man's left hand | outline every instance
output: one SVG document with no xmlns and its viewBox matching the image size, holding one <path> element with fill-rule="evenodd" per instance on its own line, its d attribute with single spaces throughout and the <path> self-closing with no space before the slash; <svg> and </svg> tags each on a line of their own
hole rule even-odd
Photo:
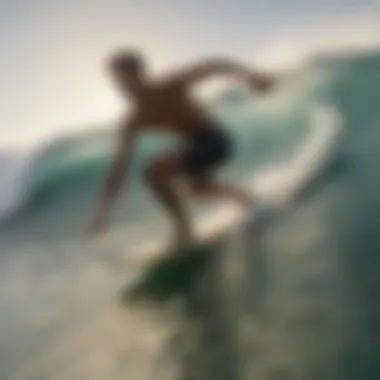
<svg viewBox="0 0 380 380">
<path fill-rule="evenodd" d="M 272 89 L 275 85 L 275 79 L 269 76 L 263 75 L 258 75 L 260 76 L 255 76 L 252 80 L 252 87 L 253 87 L 258 91 L 262 93 L 266 93 L 272 90 Z"/>
</svg>

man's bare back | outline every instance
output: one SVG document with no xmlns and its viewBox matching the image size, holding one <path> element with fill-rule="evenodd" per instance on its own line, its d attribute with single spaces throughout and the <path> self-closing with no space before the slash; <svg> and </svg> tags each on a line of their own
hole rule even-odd
<svg viewBox="0 0 380 380">
<path fill-rule="evenodd" d="M 156 157 L 148 164 L 144 173 L 145 180 L 157 199 L 164 207 L 175 223 L 175 244 L 181 246 L 190 244 L 193 238 L 192 230 L 182 200 L 182 195 L 186 193 L 191 195 L 212 198 L 225 198 L 233 200 L 243 205 L 253 202 L 253 194 L 232 184 L 222 183 L 216 179 L 216 170 L 230 159 L 234 148 L 231 137 L 191 95 L 192 86 L 214 75 L 232 75 L 248 83 L 251 87 L 263 92 L 269 90 L 273 83 L 267 76 L 255 74 L 241 65 L 225 60 L 215 60 L 199 64 L 187 69 L 183 69 L 160 80 L 150 80 L 144 70 L 142 59 L 138 54 L 126 52 L 113 56 L 110 64 L 111 74 L 123 93 L 132 99 L 132 112 L 121 125 L 118 150 L 112 163 L 104 187 L 100 204 L 97 209 L 93 223 L 93 230 L 98 231 L 105 227 L 109 207 L 122 185 L 125 170 L 131 158 L 136 138 L 144 132 L 158 132 L 171 134 L 183 140 L 184 144 L 181 150 L 176 149 Z M 172 180 L 182 178 L 186 191 L 180 191 Z"/>
</svg>

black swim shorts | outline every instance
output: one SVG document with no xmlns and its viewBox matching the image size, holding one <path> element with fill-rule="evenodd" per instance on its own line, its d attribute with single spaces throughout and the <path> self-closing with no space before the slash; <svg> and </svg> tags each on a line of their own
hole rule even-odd
<svg viewBox="0 0 380 380">
<path fill-rule="evenodd" d="M 233 141 L 227 132 L 219 127 L 211 126 L 201 129 L 195 137 L 187 143 L 181 154 L 181 171 L 187 175 L 194 176 L 203 175 L 218 168 L 222 165 L 232 156 L 233 150 Z"/>
</svg>

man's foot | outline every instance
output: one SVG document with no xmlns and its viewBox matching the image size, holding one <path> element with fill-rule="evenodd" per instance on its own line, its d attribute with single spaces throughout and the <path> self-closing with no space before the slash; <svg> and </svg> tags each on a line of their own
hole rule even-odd
<svg viewBox="0 0 380 380">
<path fill-rule="evenodd" d="M 269 204 L 268 203 L 264 201 L 259 201 L 261 202 L 256 203 L 251 206 L 250 213 L 250 217 L 254 219 L 259 218 L 269 212 L 271 208 Z"/>
<path fill-rule="evenodd" d="M 263 200 L 261 200 L 253 203 L 248 207 L 242 219 L 242 224 L 246 226 L 261 220 L 270 213 L 271 209 L 271 207 L 269 203 Z"/>
<path fill-rule="evenodd" d="M 186 249 L 190 247 L 194 244 L 195 240 L 192 234 L 188 232 L 181 232 L 176 234 L 171 245 L 171 250 L 176 251 L 180 251 Z"/>
</svg>

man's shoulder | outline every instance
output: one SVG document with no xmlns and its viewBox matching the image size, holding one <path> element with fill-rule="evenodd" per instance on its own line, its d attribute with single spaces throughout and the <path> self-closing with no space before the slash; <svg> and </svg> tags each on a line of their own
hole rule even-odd
<svg viewBox="0 0 380 380">
<path fill-rule="evenodd" d="M 174 73 L 169 73 L 171 74 L 162 75 L 157 77 L 152 80 L 150 87 L 155 90 L 158 91 L 170 92 L 173 91 L 180 91 L 184 88 L 181 78 L 178 74 Z"/>
</svg>

